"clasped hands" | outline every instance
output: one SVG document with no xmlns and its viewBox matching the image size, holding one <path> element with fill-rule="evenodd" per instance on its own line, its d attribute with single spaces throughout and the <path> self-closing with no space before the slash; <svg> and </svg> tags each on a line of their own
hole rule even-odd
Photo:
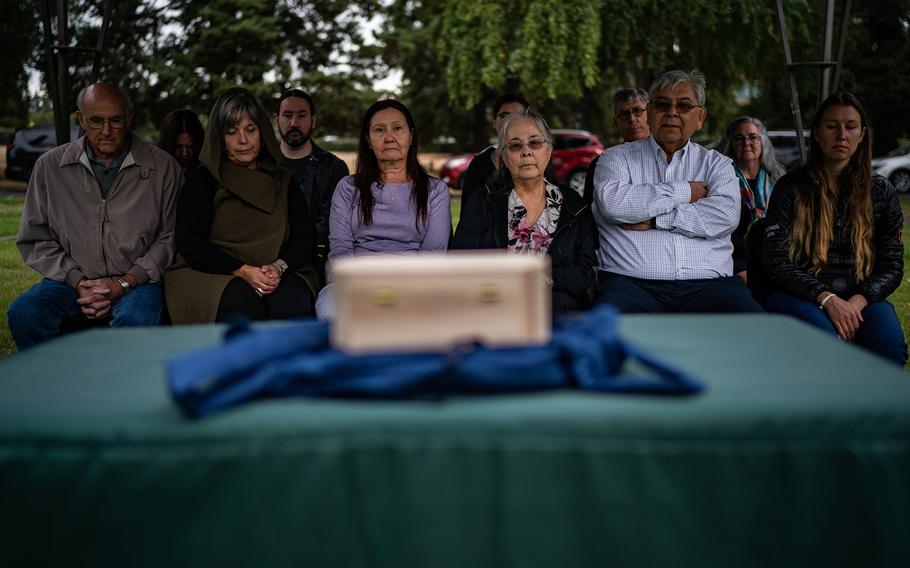
<svg viewBox="0 0 910 568">
<path fill-rule="evenodd" d="M 822 292 L 817 299 L 817 303 L 827 299 L 822 309 L 832 323 L 837 333 L 838 337 L 844 341 L 852 342 L 863 320 L 861 312 L 869 304 L 863 295 L 857 294 L 845 301 L 829 292 Z M 830 300 L 826 298 L 831 294 Z"/>
<path fill-rule="evenodd" d="M 260 266 L 254 266 L 245 264 L 233 272 L 234 275 L 241 278 L 262 296 L 267 295 L 275 291 L 279 284 L 282 276 L 282 272 L 275 264 L 271 264 Z"/>
<path fill-rule="evenodd" d="M 110 278 L 99 278 L 97 279 L 84 279 L 77 284 L 76 289 L 79 296 L 77 300 L 83 314 L 89 319 L 102 319 L 109 314 L 112 304 L 124 295 L 124 289 L 116 279 Z M 135 282 L 130 284 L 135 286 Z"/>
<path fill-rule="evenodd" d="M 708 191 L 706 182 L 700 181 L 688 181 L 691 190 L 689 203 L 694 203 L 700 199 L 707 197 Z M 654 218 L 650 218 L 641 222 L 635 223 L 627 223 L 618 225 L 622 230 L 643 231 L 655 228 L 656 222 Z"/>
</svg>

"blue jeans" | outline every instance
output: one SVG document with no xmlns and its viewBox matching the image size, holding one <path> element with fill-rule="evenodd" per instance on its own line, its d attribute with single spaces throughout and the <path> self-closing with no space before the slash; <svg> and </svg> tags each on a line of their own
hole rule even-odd
<svg viewBox="0 0 910 568">
<path fill-rule="evenodd" d="M 68 284 L 45 278 L 13 301 L 9 306 L 7 318 L 10 331 L 19 351 L 59 336 L 66 327 L 89 327 L 93 321 L 84 316 L 77 301 L 79 297 L 77 291 Z M 110 327 L 151 326 L 160 324 L 164 305 L 163 291 L 159 285 L 145 283 L 130 291 L 113 304 L 107 321 Z"/>
<path fill-rule="evenodd" d="M 646 280 L 603 271 L 598 271 L 599 285 L 595 295 L 595 303 L 606 302 L 612 304 L 623 313 L 760 313 L 764 311 L 754 299 L 739 277 L 735 276 L 706 279 L 666 281 L 662 280 Z"/>
<path fill-rule="evenodd" d="M 887 359 L 901 366 L 905 365 L 908 355 L 907 346 L 899 320 L 893 307 L 887 300 L 867 305 L 861 312 L 863 320 L 854 338 L 854 343 Z M 767 298 L 766 307 L 769 312 L 790 315 L 836 337 L 837 333 L 832 323 L 823 310 L 818 309 L 817 304 L 782 293 L 775 293 Z"/>
</svg>

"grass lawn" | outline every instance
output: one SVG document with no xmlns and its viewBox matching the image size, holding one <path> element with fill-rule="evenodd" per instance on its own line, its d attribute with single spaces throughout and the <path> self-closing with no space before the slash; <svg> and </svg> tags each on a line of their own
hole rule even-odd
<svg viewBox="0 0 910 568">
<path fill-rule="evenodd" d="M 0 324 L 0 357 L 4 357 L 15 351 L 15 347 L 10 336 L 5 316 L 8 305 L 16 297 L 40 279 L 37 273 L 24 265 L 14 243 L 22 205 L 22 198 L 1 198 L 0 203 L 0 309 L 2 313 Z M 906 337 L 910 328 L 910 278 L 907 274 L 899 288 L 889 299 L 894 305 L 899 316 Z M 904 232 L 905 254 L 905 267 L 910 267 L 910 234 Z M 457 223 L 460 213 L 460 199 L 452 199 L 452 212 L 453 226 Z M 901 200 L 906 218 L 910 215 L 910 197 Z"/>
<path fill-rule="evenodd" d="M 6 309 L 13 299 L 40 280 L 39 274 L 24 264 L 15 245 L 15 236 L 18 230 L 18 226 L 23 200 L 18 198 L 2 198 L 0 202 L 0 312 L 0 321 L 0 357 L 5 357 L 16 349 L 10 336 L 6 319 Z"/>
</svg>

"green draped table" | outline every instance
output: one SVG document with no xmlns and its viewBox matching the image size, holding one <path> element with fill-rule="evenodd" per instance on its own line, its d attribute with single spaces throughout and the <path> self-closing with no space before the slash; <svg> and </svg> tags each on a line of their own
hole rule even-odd
<svg viewBox="0 0 910 568">
<path fill-rule="evenodd" d="M 185 419 L 167 396 L 164 362 L 175 353 L 219 342 L 223 327 L 201 326 L 89 331 L 65 337 L 0 362 L 0 557 L 5 565 L 449 567 L 520 566 L 569 567 L 636 566 L 910 566 L 910 377 L 886 362 L 789 319 L 775 316 L 627 316 L 621 322 L 623 334 L 703 378 L 706 392 L 689 397 L 596 394 L 570 391 L 425 401 L 382 402 L 290 399 L 255 402 L 198 422 Z"/>
</svg>

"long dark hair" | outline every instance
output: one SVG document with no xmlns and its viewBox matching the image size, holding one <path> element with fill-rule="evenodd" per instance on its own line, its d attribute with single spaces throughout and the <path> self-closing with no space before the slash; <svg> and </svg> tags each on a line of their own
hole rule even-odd
<svg viewBox="0 0 910 568">
<path fill-rule="evenodd" d="M 196 113 L 188 108 L 170 112 L 164 118 L 159 135 L 158 146 L 176 158 L 176 148 L 178 136 L 183 133 L 189 134 L 193 141 L 193 166 L 198 164 L 204 138 L 204 130 Z"/>
<path fill-rule="evenodd" d="M 839 174 L 837 182 L 839 192 L 849 192 L 847 204 L 854 254 L 854 273 L 858 280 L 864 280 L 871 272 L 874 261 L 874 253 L 871 246 L 872 236 L 872 200 L 871 135 L 868 130 L 867 115 L 859 100 L 852 94 L 845 92 L 837 92 L 830 95 L 818 109 L 813 120 L 809 154 L 806 167 L 818 183 L 818 189 L 812 183 L 801 186 L 797 194 L 794 219 L 791 229 L 790 259 L 795 263 L 804 265 L 811 273 L 817 274 L 826 265 L 829 246 L 834 236 L 834 226 L 838 197 L 835 193 L 825 173 L 825 159 L 820 145 L 815 136 L 815 132 L 821 125 L 823 115 L 832 106 L 851 106 L 858 112 L 865 135 L 847 164 Z"/>
<path fill-rule="evenodd" d="M 394 99 L 385 99 L 372 104 L 367 110 L 364 116 L 360 133 L 354 181 L 359 192 L 361 221 L 366 225 L 372 224 L 372 215 L 375 202 L 371 187 L 374 182 L 382 183 L 378 160 L 370 145 L 370 121 L 377 112 L 391 108 L 400 111 L 405 117 L 412 136 L 406 159 L 406 171 L 408 179 L 413 183 L 412 196 L 416 204 L 416 213 L 415 224 L 427 222 L 428 207 L 429 176 L 418 160 L 419 138 L 412 114 L 404 104 Z"/>
</svg>

